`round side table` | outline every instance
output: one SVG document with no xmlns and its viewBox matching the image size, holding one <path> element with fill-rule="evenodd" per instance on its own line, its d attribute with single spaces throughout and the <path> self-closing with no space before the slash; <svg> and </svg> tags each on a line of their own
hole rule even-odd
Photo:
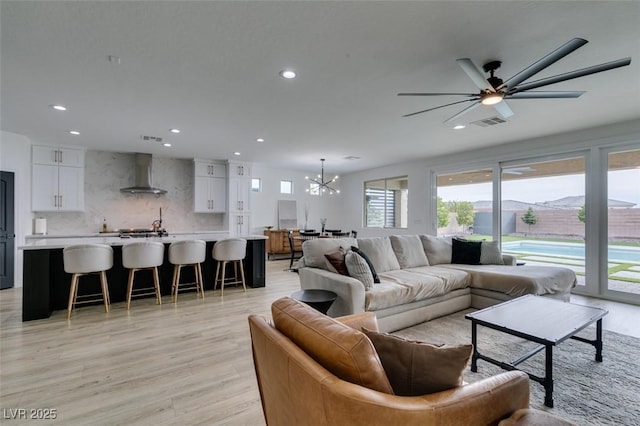
<svg viewBox="0 0 640 426">
<path fill-rule="evenodd" d="M 300 301 L 314 308 L 325 315 L 328 310 L 336 299 L 337 295 L 335 292 L 326 290 L 314 289 L 302 290 L 292 293 L 291 297 L 296 300 Z"/>
</svg>

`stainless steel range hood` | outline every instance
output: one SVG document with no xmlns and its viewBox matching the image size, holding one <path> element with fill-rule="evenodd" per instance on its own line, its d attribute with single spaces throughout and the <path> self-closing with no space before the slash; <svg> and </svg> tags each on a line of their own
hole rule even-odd
<svg viewBox="0 0 640 426">
<path fill-rule="evenodd" d="M 120 189 L 121 192 L 128 193 L 143 193 L 164 194 L 168 192 L 162 189 L 156 188 L 152 186 L 152 154 L 136 153 L 135 156 L 135 186 Z"/>
</svg>

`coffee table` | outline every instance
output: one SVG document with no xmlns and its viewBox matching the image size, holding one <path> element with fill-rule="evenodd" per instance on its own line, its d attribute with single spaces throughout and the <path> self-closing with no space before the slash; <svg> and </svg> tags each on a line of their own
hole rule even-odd
<svg viewBox="0 0 640 426">
<path fill-rule="evenodd" d="M 541 351 L 545 348 L 545 374 L 543 378 L 525 371 L 531 379 L 543 385 L 545 390 L 544 404 L 549 407 L 553 407 L 553 347 L 570 338 L 593 345 L 596 350 L 595 360 L 602 363 L 602 318 L 609 312 L 600 308 L 590 307 L 568 303 L 544 297 L 528 295 L 477 311 L 464 316 L 472 322 L 472 338 L 473 350 L 471 372 L 477 372 L 477 360 L 481 359 L 507 370 L 519 370 L 516 366 Z M 541 344 L 539 346 L 511 362 L 503 362 L 482 354 L 478 351 L 477 338 L 477 328 L 478 324 L 489 328 Z M 596 321 L 596 340 L 590 340 L 574 335 Z"/>
</svg>

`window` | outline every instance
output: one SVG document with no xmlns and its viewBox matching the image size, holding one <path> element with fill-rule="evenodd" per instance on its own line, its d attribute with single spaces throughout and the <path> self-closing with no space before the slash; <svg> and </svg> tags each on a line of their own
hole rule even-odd
<svg viewBox="0 0 640 426">
<path fill-rule="evenodd" d="M 493 240 L 493 202 L 492 187 L 493 173 L 492 169 L 483 169 L 449 174 L 437 174 L 437 236 L 462 235 L 469 239 L 480 239 Z"/>
<path fill-rule="evenodd" d="M 390 228 L 407 228 L 408 220 L 408 176 L 391 178 L 365 182 L 365 227 Z"/>
<path fill-rule="evenodd" d="M 251 191 L 254 192 L 261 192 L 261 179 L 259 178 L 252 178 L 251 181 Z"/>
<path fill-rule="evenodd" d="M 283 194 L 292 194 L 293 192 L 293 185 L 291 181 L 287 181 L 283 180 L 281 181 L 280 182 L 280 193 Z"/>
<path fill-rule="evenodd" d="M 309 189 L 308 191 L 310 195 L 320 195 L 320 189 L 319 184 L 315 183 L 310 183 L 309 185 Z"/>
</svg>

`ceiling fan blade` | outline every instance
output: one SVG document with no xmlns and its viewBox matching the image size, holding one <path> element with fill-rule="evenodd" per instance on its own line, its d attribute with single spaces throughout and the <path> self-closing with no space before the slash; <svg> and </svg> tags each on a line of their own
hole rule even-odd
<svg viewBox="0 0 640 426">
<path fill-rule="evenodd" d="M 447 95 L 454 96 L 465 96 L 469 97 L 478 96 L 477 94 L 461 93 L 399 93 L 396 95 L 401 96 L 449 96 Z"/>
<path fill-rule="evenodd" d="M 481 105 L 481 103 L 478 99 L 476 102 L 470 105 L 461 111 L 449 118 L 442 122 L 444 123 L 448 123 L 456 119 L 466 113 L 476 108 Z"/>
<path fill-rule="evenodd" d="M 494 109 L 504 118 L 508 118 L 514 115 L 514 113 L 506 102 L 505 100 L 493 105 Z"/>
<path fill-rule="evenodd" d="M 467 99 L 465 100 L 459 101 L 443 105 L 416 112 L 404 115 L 401 117 L 408 117 L 427 112 L 431 111 L 445 107 L 457 104 L 472 101 L 476 99 Z"/>
<path fill-rule="evenodd" d="M 556 83 L 584 76 L 609 70 L 629 65 L 631 62 L 631 57 L 625 58 L 573 71 L 542 79 L 527 83 L 521 85 L 513 88 L 512 92 L 516 93 Z"/>
<path fill-rule="evenodd" d="M 566 98 L 577 98 L 587 92 L 583 91 L 527 91 L 525 92 L 518 92 L 511 94 L 507 94 L 505 97 L 508 99 L 543 99 Z"/>
<path fill-rule="evenodd" d="M 479 89 L 491 92 L 495 92 L 495 90 L 486 78 L 483 72 L 468 58 L 461 58 L 456 60 L 460 66 L 473 82 Z"/>
<path fill-rule="evenodd" d="M 539 60 L 507 80 L 502 85 L 498 86 L 498 90 L 505 88 L 509 89 L 514 87 L 562 58 L 587 43 L 589 41 L 579 38 L 574 38 Z"/>
</svg>

